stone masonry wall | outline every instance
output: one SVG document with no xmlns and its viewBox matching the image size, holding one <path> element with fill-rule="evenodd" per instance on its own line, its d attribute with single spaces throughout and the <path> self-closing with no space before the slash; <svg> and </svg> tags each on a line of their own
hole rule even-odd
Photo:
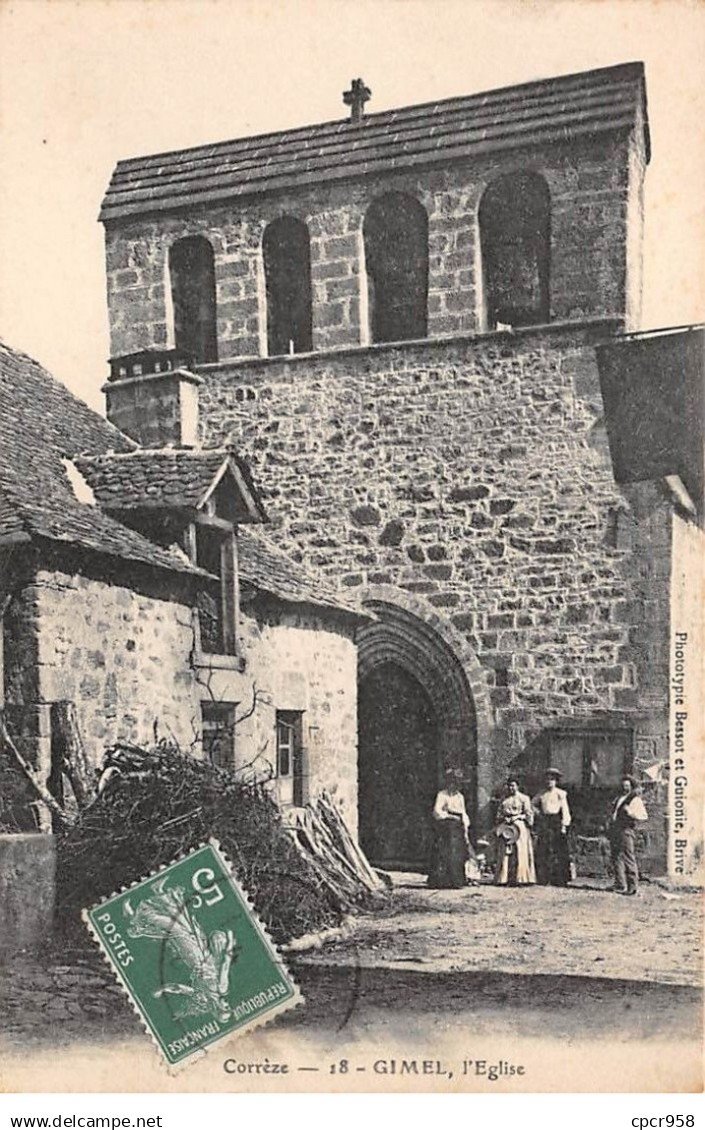
<svg viewBox="0 0 705 1130">
<path fill-rule="evenodd" d="M 235 764 L 254 763 L 254 768 L 264 774 L 276 763 L 275 723 L 277 710 L 300 711 L 303 715 L 305 797 L 313 798 L 324 788 L 335 797 L 351 829 L 357 829 L 357 655 L 351 628 L 331 624 L 330 617 L 320 617 L 311 611 L 278 608 L 275 612 L 241 617 L 240 641 L 246 664 L 244 672 L 199 667 L 198 676 L 202 700 L 237 704 L 236 717 L 247 713 L 252 701 L 254 687 L 261 697 L 256 712 L 235 728 Z"/>
<path fill-rule="evenodd" d="M 42 701 L 72 700 L 76 705 L 81 732 L 91 756 L 99 763 L 104 748 L 119 738 L 143 744 L 153 742 L 156 725 L 160 736 L 174 736 L 185 748 L 199 738 L 199 720 L 194 675 L 188 664 L 193 642 L 192 614 L 189 606 L 170 600 L 166 592 L 162 600 L 125 587 L 81 575 L 40 570 L 34 588 L 37 613 L 35 628 L 38 636 L 39 694 Z"/>
<path fill-rule="evenodd" d="M 32 627 L 36 619 L 36 591 L 30 583 L 33 572 L 33 556 L 25 550 L 13 562 L 13 579 L 16 586 L 0 622 L 3 638 L 3 695 L 3 707 L 16 744 L 24 756 L 42 776 L 48 777 L 51 770 L 51 741 L 49 711 L 39 701 L 38 639 Z M 0 757 L 0 823 L 5 831 L 51 831 L 51 816 L 40 806 L 33 806 L 34 794 L 28 783 L 4 750 Z"/>
<path fill-rule="evenodd" d="M 110 223 L 106 227 L 107 291 L 113 356 L 172 343 L 167 261 L 169 246 L 181 236 L 200 234 L 210 239 L 215 255 L 218 353 L 220 360 L 265 355 L 267 338 L 262 239 L 266 224 L 286 213 L 304 220 L 310 230 L 314 351 L 367 343 L 366 298 L 362 229 L 365 212 L 371 201 L 385 191 L 406 191 L 417 197 L 427 210 L 429 225 L 428 335 L 433 336 L 483 330 L 482 272 L 477 214 L 481 197 L 490 180 L 505 173 L 531 169 L 545 176 L 551 195 L 551 250 L 550 283 L 552 320 L 636 314 L 639 284 L 640 214 L 643 155 L 636 140 L 617 134 L 612 137 L 495 154 L 443 168 L 385 175 L 295 192 L 234 201 L 233 205 Z"/>
<path fill-rule="evenodd" d="M 312 796 L 324 788 L 336 795 L 353 828 L 357 820 L 356 650 L 350 625 L 338 623 L 334 616 L 278 606 L 260 614 L 242 614 L 239 635 L 242 659 L 195 657 L 192 612 L 188 604 L 169 598 L 166 581 L 162 598 L 77 572 L 40 569 L 13 602 L 6 645 L 7 706 L 32 722 L 24 750 L 50 775 L 49 703 L 65 699 L 75 702 L 81 733 L 90 757 L 99 765 L 104 749 L 119 738 L 149 744 L 157 736 L 175 738 L 183 748 L 201 756 L 201 702 L 225 702 L 237 705 L 236 716 L 248 712 L 255 686 L 262 696 L 256 712 L 235 731 L 235 765 L 255 763 L 262 770 L 275 762 L 275 710 L 302 710 L 308 793 Z M 43 729 L 37 732 L 34 717 L 42 719 Z M 42 749 L 30 748 L 39 740 Z"/>
<path fill-rule="evenodd" d="M 493 712 L 496 773 L 538 733 L 558 720 L 604 714 L 633 720 L 638 740 L 649 738 L 645 759 L 667 747 L 667 682 L 662 678 L 664 621 L 668 620 L 669 507 L 654 497 L 635 508 L 614 484 L 601 416 L 602 408 L 592 341 L 609 330 L 578 327 L 525 332 L 250 363 L 202 370 L 201 417 L 206 444 L 232 439 L 249 460 L 282 544 L 298 561 L 323 570 L 349 590 L 384 584 L 424 597 L 468 641 L 485 669 Z M 659 676 L 649 675 L 655 656 L 659 662 Z"/>
</svg>

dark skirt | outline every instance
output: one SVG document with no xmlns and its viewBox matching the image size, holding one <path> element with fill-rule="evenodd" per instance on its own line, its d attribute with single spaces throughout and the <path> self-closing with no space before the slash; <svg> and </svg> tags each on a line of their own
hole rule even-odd
<svg viewBox="0 0 705 1130">
<path fill-rule="evenodd" d="M 463 826 L 461 820 L 451 819 L 434 821 L 434 834 L 430 869 L 428 877 L 428 886 L 437 889 L 461 888 L 466 884 L 465 863 L 468 857 L 467 845 Z"/>
<path fill-rule="evenodd" d="M 536 870 L 538 883 L 542 885 L 567 886 L 571 877 L 568 835 L 562 831 L 562 820 L 560 812 L 555 814 L 544 814 L 539 817 L 538 833 L 536 847 Z"/>
</svg>

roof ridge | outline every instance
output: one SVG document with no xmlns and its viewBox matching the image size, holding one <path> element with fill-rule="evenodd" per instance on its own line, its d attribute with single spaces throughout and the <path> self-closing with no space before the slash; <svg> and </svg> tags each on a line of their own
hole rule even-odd
<svg viewBox="0 0 705 1130">
<path fill-rule="evenodd" d="M 262 170 L 263 176 L 268 177 L 292 164 L 299 166 L 317 162 L 323 157 L 345 156 L 353 149 L 356 159 L 363 159 L 380 144 L 421 142 L 425 141 L 428 148 L 435 148 L 439 139 L 451 138 L 461 130 L 467 135 L 505 134 L 511 127 L 498 121 L 496 113 L 485 107 L 480 111 L 461 121 L 442 120 L 430 127 L 421 119 L 400 123 L 393 138 L 386 138 L 373 130 L 363 129 L 352 139 L 338 132 L 320 140 L 317 146 L 303 143 L 300 153 L 291 154 L 280 141 L 267 157 L 265 149 L 243 146 L 240 154 L 230 147 L 239 144 L 239 139 L 221 143 L 217 150 L 204 153 L 199 159 L 190 159 L 190 150 L 177 155 L 189 158 L 169 165 L 159 164 L 159 158 L 149 159 L 149 163 L 129 169 L 116 168 L 111 182 L 110 197 L 115 202 L 121 197 L 148 192 L 159 186 L 166 173 L 174 181 L 185 186 L 204 179 L 209 183 L 251 170 Z M 571 115 L 572 111 L 565 99 L 556 107 L 540 106 L 535 109 L 526 109 L 526 98 L 518 115 L 522 122 L 516 128 L 540 128 L 543 122 Z M 589 112 L 596 118 L 614 113 L 618 97 L 613 91 L 609 101 L 597 91 Z M 625 95 L 623 99 L 626 110 L 630 107 Z"/>
<path fill-rule="evenodd" d="M 98 460 L 117 458 L 133 458 L 145 456 L 202 457 L 212 455 L 226 457 L 234 454 L 229 448 L 201 448 L 197 449 L 173 447 L 166 446 L 157 448 L 147 448 L 138 446 L 131 450 L 123 452 L 108 451 L 98 454 L 93 454 L 82 452 L 75 453 L 74 458 Z"/>
<path fill-rule="evenodd" d="M 375 112 L 353 125 L 345 118 L 124 159 L 115 167 L 101 205 L 100 219 L 107 224 L 150 213 L 172 212 L 185 207 L 212 205 L 231 199 L 300 190 L 315 184 L 443 165 L 489 152 L 565 143 L 581 137 L 621 131 L 641 131 L 647 162 L 650 149 L 644 63 L 630 62 L 581 72 L 538 79 L 476 93 Z"/>
</svg>

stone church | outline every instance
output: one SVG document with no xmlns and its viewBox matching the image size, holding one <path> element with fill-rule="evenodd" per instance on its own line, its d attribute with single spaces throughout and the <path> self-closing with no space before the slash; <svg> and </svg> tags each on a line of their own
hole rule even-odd
<svg viewBox="0 0 705 1130">
<path fill-rule="evenodd" d="M 317 569 L 374 616 L 358 629 L 358 800 L 360 840 L 373 861 L 388 866 L 417 866 L 427 857 L 428 815 L 444 766 L 460 768 L 476 834 L 487 828 L 493 796 L 512 765 L 530 789 L 548 763 L 562 769 L 587 853 L 623 773 L 634 772 L 647 782 L 651 818 L 642 854 L 654 872 L 671 860 L 668 773 L 673 743 L 669 693 L 672 634 L 697 599 L 697 562 L 702 548 L 702 427 L 698 422 L 682 451 L 669 444 L 669 407 L 702 408 L 702 330 L 639 337 L 644 177 L 651 157 L 644 66 L 627 64 L 377 114 L 365 112 L 370 92 L 360 79 L 344 95 L 351 114 L 336 121 L 119 162 L 103 201 L 111 346 L 107 417 L 144 446 L 190 444 L 196 427 L 203 446 L 234 445 L 247 458 L 271 518 L 274 541 L 301 565 Z M 632 401 L 623 402 L 636 349 L 640 360 Z"/>
</svg>

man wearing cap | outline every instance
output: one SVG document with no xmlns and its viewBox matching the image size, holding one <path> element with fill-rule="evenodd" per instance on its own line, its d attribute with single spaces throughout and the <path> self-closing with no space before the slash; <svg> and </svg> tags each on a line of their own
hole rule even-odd
<svg viewBox="0 0 705 1130">
<path fill-rule="evenodd" d="M 570 859 L 567 832 L 572 821 L 566 792 L 558 786 L 562 775 L 558 769 L 551 767 L 546 770 L 545 776 L 546 788 L 534 798 L 533 805 L 537 815 L 537 843 L 536 858 L 537 878 L 540 885 L 566 886 L 570 880 Z"/>
<path fill-rule="evenodd" d="M 638 824 L 644 822 L 649 818 L 641 796 L 641 788 L 630 777 L 625 777 L 622 782 L 622 792 L 615 802 L 610 823 L 610 842 L 616 892 L 628 895 L 637 895 L 639 876 L 636 854 L 636 829 Z"/>
</svg>

